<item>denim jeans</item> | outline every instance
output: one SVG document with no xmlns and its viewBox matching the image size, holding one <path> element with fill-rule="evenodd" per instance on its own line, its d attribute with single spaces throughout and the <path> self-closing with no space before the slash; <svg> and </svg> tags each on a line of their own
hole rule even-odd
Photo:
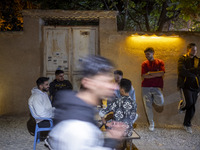
<svg viewBox="0 0 200 150">
<path fill-rule="evenodd" d="M 164 99 L 161 89 L 156 87 L 142 87 L 142 95 L 143 99 L 146 112 L 149 123 L 152 123 L 153 121 L 153 114 L 152 105 L 153 103 L 159 106 L 163 106 L 164 102 Z"/>
</svg>

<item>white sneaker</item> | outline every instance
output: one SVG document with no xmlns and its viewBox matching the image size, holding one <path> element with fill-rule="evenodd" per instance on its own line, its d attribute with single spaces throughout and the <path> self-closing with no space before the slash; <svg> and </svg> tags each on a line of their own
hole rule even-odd
<svg viewBox="0 0 200 150">
<path fill-rule="evenodd" d="M 45 142 L 45 146 L 46 146 L 51 150 L 53 150 L 48 141 L 48 138 L 47 138 L 43 141 Z"/>
<path fill-rule="evenodd" d="M 153 120 L 150 124 L 149 129 L 150 131 L 154 131 L 154 124 Z"/>
<path fill-rule="evenodd" d="M 186 131 L 187 132 L 191 134 L 192 134 L 192 128 L 188 126 L 184 126 L 184 128 Z"/>
</svg>

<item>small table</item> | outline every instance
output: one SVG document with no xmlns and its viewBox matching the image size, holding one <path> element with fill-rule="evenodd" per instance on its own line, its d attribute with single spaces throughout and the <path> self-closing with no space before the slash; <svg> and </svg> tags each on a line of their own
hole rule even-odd
<svg viewBox="0 0 200 150">
<path fill-rule="evenodd" d="M 123 137 L 122 141 L 123 140 L 124 140 L 126 145 L 126 142 L 130 142 L 130 150 L 132 150 L 132 143 L 133 145 L 132 140 L 135 139 L 140 139 L 140 137 L 138 133 L 134 130 L 133 129 L 133 133 L 132 136 L 128 137 Z M 107 132 L 103 131 L 104 136 L 106 139 L 106 133 Z M 136 145 L 135 147 L 137 148 Z"/>
<path fill-rule="evenodd" d="M 130 142 L 130 150 L 132 150 L 132 143 L 133 145 L 132 140 L 135 139 L 140 139 L 140 137 L 138 133 L 134 130 L 133 129 L 133 133 L 132 136 L 128 137 L 125 137 L 122 139 L 126 141 L 124 142 L 128 141 L 126 142 Z M 136 145 L 135 147 L 137 148 Z"/>
</svg>

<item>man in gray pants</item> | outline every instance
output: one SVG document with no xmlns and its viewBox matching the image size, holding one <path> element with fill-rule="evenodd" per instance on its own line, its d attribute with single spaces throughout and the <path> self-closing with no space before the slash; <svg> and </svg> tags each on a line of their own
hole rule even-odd
<svg viewBox="0 0 200 150">
<path fill-rule="evenodd" d="M 153 113 L 152 106 L 153 103 L 159 106 L 162 106 L 164 103 L 164 98 L 161 90 L 163 89 L 163 76 L 165 72 L 164 62 L 162 60 L 154 58 L 154 49 L 150 47 L 148 48 L 146 48 L 146 50 L 144 52 L 147 59 L 147 60 L 142 63 L 142 72 L 141 74 L 143 79 L 142 84 L 142 94 L 146 112 L 149 123 L 150 124 L 149 129 L 151 131 L 155 130 L 154 129 Z"/>
</svg>

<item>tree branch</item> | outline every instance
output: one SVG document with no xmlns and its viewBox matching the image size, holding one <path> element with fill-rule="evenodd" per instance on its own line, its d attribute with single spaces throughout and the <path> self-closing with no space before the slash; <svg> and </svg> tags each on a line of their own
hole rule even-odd
<svg viewBox="0 0 200 150">
<path fill-rule="evenodd" d="M 137 23 L 140 29 L 141 32 L 142 30 L 142 28 L 139 21 L 135 20 L 134 18 L 128 10 L 128 13 L 130 17 L 133 21 Z"/>
</svg>

